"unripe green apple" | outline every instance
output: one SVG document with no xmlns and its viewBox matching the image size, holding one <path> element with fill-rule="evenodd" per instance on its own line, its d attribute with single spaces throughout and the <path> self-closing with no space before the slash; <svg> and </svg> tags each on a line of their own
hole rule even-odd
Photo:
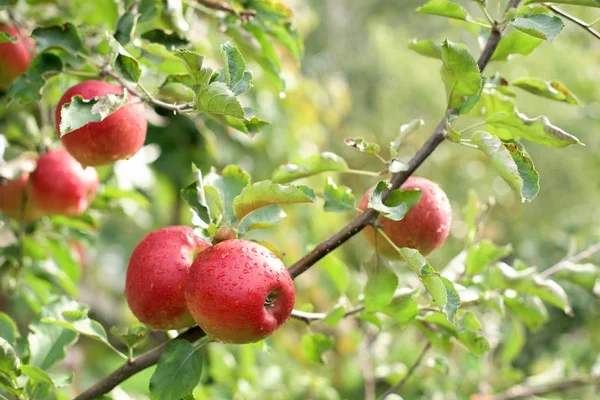
<svg viewBox="0 0 600 400">
<path fill-rule="evenodd" d="M 26 72 L 31 62 L 34 46 L 32 40 L 27 36 L 14 27 L 5 25 L 0 25 L 0 31 L 5 32 L 18 39 L 17 43 L 7 42 L 0 43 L 0 89 L 7 89 L 13 82 L 19 76 Z"/>
<path fill-rule="evenodd" d="M 139 102 L 125 105 L 101 121 L 90 123 L 61 137 L 61 141 L 67 150 L 84 166 L 93 166 L 106 165 L 119 160 L 130 158 L 140 150 L 144 143 L 146 137 L 147 123 L 143 104 L 140 100 L 130 96 L 131 100 Z M 80 83 L 67 90 L 60 100 L 55 112 L 56 128 L 60 133 L 61 110 L 64 103 L 70 102 L 73 96 L 80 95 L 86 100 L 110 94 L 123 94 L 123 87 L 106 82 L 93 80 Z"/>
<path fill-rule="evenodd" d="M 232 239 L 221 242 L 199 254 L 190 268 L 185 289 L 185 296 L 189 310 L 197 323 L 210 337 L 219 341 L 238 344 L 256 342 L 270 335 L 280 326 L 289 319 L 294 305 L 295 291 L 292 279 L 282 261 L 266 248 L 256 243 L 245 240 Z"/>
<path fill-rule="evenodd" d="M 193 228 L 185 226 L 170 226 L 150 233 L 137 245 L 132 254 L 128 266 L 126 278 L 125 296 L 132 312 L 139 320 L 154 330 L 165 330 L 178 329 L 194 325 L 194 321 L 187 309 L 184 293 L 184 289 L 188 271 L 196 255 L 210 246 L 195 233 Z"/>
<path fill-rule="evenodd" d="M 451 224 L 452 214 L 450 203 L 445 193 L 436 183 L 421 177 L 409 177 L 401 187 L 402 190 L 418 190 L 422 192 L 419 203 L 410 209 L 401 221 L 394 221 L 384 217 L 380 220 L 381 228 L 397 247 L 406 247 L 416 249 L 424 255 L 443 245 L 449 233 Z M 390 258 L 398 258 L 399 254 L 381 235 L 377 235 L 374 227 L 368 226 L 362 230 L 366 238 L 373 248 L 377 247 L 380 253 Z M 368 205 L 368 199 L 374 188 L 373 186 L 364 196 L 360 205 L 360 210 L 366 210 Z"/>
<path fill-rule="evenodd" d="M 99 178 L 95 169 L 90 167 L 85 168 L 63 148 L 47 152 L 39 158 L 35 171 L 31 173 L 29 189 L 29 195 L 39 209 L 48 214 L 57 214 L 71 216 L 80 214 L 86 211 L 95 196 L 99 182 Z"/>
<path fill-rule="evenodd" d="M 30 176 L 29 172 L 24 172 L 18 177 L 3 184 L 0 184 L 0 208 L 3 214 L 8 216 L 17 220 L 21 220 L 22 207 L 24 206 L 24 221 L 30 221 L 41 218 L 43 216 L 43 212 L 37 207 L 31 199 L 28 193 L 29 180 Z M 22 201 L 26 201 L 25 206 Z"/>
</svg>

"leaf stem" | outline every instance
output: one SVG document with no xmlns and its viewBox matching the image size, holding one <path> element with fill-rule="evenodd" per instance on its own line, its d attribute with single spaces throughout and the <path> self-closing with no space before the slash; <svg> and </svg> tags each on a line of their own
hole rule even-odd
<svg viewBox="0 0 600 400">
<path fill-rule="evenodd" d="M 339 171 L 337 172 L 344 173 L 358 175 L 369 176 L 376 177 L 381 176 L 379 172 L 366 171 L 364 170 L 349 169 L 347 170 Z"/>
<path fill-rule="evenodd" d="M 475 128 L 485 125 L 488 122 L 484 121 L 480 121 L 480 122 L 474 124 L 461 129 L 461 130 L 457 131 L 461 134 Z"/>
<path fill-rule="evenodd" d="M 483 3 L 478 2 L 478 4 L 484 15 L 488 21 L 491 25 L 490 28 L 496 25 L 496 22 L 491 16 Z"/>
</svg>

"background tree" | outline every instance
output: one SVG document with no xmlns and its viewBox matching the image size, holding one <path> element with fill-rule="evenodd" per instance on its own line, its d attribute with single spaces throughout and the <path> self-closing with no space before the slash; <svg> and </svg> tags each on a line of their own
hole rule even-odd
<svg viewBox="0 0 600 400">
<path fill-rule="evenodd" d="M 599 379 L 598 306 L 598 189 L 596 184 L 598 136 L 597 32 L 598 0 L 526 1 L 513 0 L 349 1 L 203 0 L 0 0 L 0 85 L 6 87 L 0 102 L 0 203 L 3 213 L 0 220 L 0 398 L 43 399 L 139 398 L 172 399 L 364 399 L 385 398 L 512 399 L 543 395 L 556 398 L 596 398 Z M 231 345 L 210 341 L 199 327 L 177 331 L 149 331 L 132 315 L 124 295 L 127 267 L 131 252 L 148 233 L 170 225 L 188 225 L 212 243 L 236 237 L 255 241 L 280 256 L 294 280 L 297 295 L 291 320 L 258 344 Z M 371 249 L 360 230 L 381 228 L 381 218 L 401 221 L 419 200 L 420 192 L 397 190 L 419 167 L 418 174 L 438 183 L 449 198 L 453 216 L 448 240 L 427 258 L 409 248 L 398 248 L 381 230 Z M 91 173 L 66 156 L 59 164 L 67 174 L 50 174 L 42 160 L 60 152 L 61 142 L 84 166 L 97 165 L 98 189 Z M 121 129 L 134 118 L 137 122 L 131 142 L 86 143 L 97 133 Z M 44 195 L 33 177 L 44 174 L 47 190 L 65 189 L 65 182 L 74 182 L 66 196 L 78 205 L 51 207 L 61 195 Z M 106 81 L 123 89 L 84 94 L 67 89 L 85 81 Z M 377 254 L 381 239 L 397 253 L 389 259 Z M 375 184 L 364 213 L 357 208 L 364 193 Z M 138 147 L 146 121 L 145 146 Z M 111 151 L 84 153 L 100 147 Z"/>
</svg>

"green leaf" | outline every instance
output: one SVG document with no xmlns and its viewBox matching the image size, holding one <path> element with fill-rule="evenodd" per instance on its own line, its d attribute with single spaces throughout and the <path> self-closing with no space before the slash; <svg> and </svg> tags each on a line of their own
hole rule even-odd
<svg viewBox="0 0 600 400">
<path fill-rule="evenodd" d="M 518 87 L 526 91 L 539 96 L 550 99 L 576 105 L 582 105 L 581 101 L 560 81 L 544 81 L 543 79 L 535 78 L 521 78 L 511 82 L 511 85 Z"/>
<path fill-rule="evenodd" d="M 430 40 L 417 40 L 416 38 L 409 41 L 408 48 L 424 56 L 436 59 L 442 59 L 442 51 L 440 45 Z"/>
<path fill-rule="evenodd" d="M 529 118 L 524 114 L 516 112 L 494 114 L 485 122 L 494 128 L 494 133 L 501 138 L 505 140 L 521 138 L 530 141 L 552 147 L 556 147 L 560 148 L 575 144 L 581 144 L 578 138 L 551 124 L 549 120 L 546 116 L 540 116 L 536 118 Z"/>
<path fill-rule="evenodd" d="M 10 378 L 13 379 L 20 375 L 19 369 L 20 365 L 20 361 L 14 349 L 10 344 L 10 343 L 3 338 L 0 338 L 0 373 L 1 373 Z"/>
<path fill-rule="evenodd" d="M 280 185 L 267 180 L 255 183 L 244 188 L 240 194 L 234 199 L 232 204 L 235 217 L 240 221 L 251 212 L 258 209 L 269 205 L 278 204 L 301 203 L 310 203 L 316 201 L 315 193 L 309 187 L 301 185 L 296 186 L 292 185 Z"/>
<path fill-rule="evenodd" d="M 328 254 L 328 255 L 319 261 L 319 265 L 327 275 L 334 285 L 340 295 L 345 294 L 348 288 L 350 281 L 350 275 L 344 263 L 338 258 L 332 254 Z"/>
<path fill-rule="evenodd" d="M 213 170 L 206 176 L 205 181 L 206 185 L 215 187 L 219 192 L 222 199 L 223 207 L 223 218 L 225 222 L 233 223 L 235 220 L 235 216 L 233 212 L 233 201 L 251 182 L 251 176 L 245 171 L 237 165 L 229 165 L 225 167 L 220 175 Z"/>
<path fill-rule="evenodd" d="M 520 294 L 524 294 L 538 297 L 544 301 L 549 303 L 561 309 L 568 314 L 572 312 L 567 295 L 563 288 L 554 281 L 542 278 L 533 267 L 518 271 L 503 262 L 498 262 L 494 268 L 490 268 L 486 275 L 486 281 L 490 287 L 501 289 L 511 289 Z"/>
<path fill-rule="evenodd" d="M 279 222 L 288 215 L 277 205 L 271 205 L 259 209 L 252 212 L 245 217 L 242 222 L 237 228 L 240 235 L 243 235 L 251 230 L 258 229 L 265 229 L 271 227 Z"/>
<path fill-rule="evenodd" d="M 0 43 L 10 42 L 11 43 L 18 43 L 19 39 L 16 37 L 14 37 L 7 33 L 2 31 L 1 33 L 0 31 Z"/>
<path fill-rule="evenodd" d="M 556 16 L 541 14 L 525 14 L 515 18 L 510 21 L 510 25 L 520 31 L 536 38 L 546 40 L 550 42 L 554 39 L 555 36 L 561 32 L 564 27 L 564 24 L 560 18 Z"/>
<path fill-rule="evenodd" d="M 600 268 L 592 264 L 576 264 L 569 262 L 564 262 L 559 270 L 554 275 L 555 279 L 565 280 L 582 287 L 591 292 L 593 291 L 597 281 L 600 277 Z"/>
<path fill-rule="evenodd" d="M 197 92 L 197 110 L 203 112 L 211 113 L 221 115 L 225 115 L 243 119 L 246 116 L 244 110 L 233 91 L 223 82 L 213 82 L 206 88 Z"/>
<path fill-rule="evenodd" d="M 396 291 L 390 303 L 381 310 L 385 314 L 391 317 L 397 322 L 401 324 L 405 324 L 413 320 L 418 314 L 418 304 L 413 297 L 415 290 L 408 288 L 401 288 Z"/>
<path fill-rule="evenodd" d="M 503 364 L 508 365 L 519 356 L 526 342 L 526 333 L 523 324 L 516 318 L 507 319 L 508 329 L 502 341 L 502 346 L 500 352 L 500 359 Z"/>
<path fill-rule="evenodd" d="M 195 82 L 191 76 L 186 74 L 179 74 L 177 75 L 169 75 L 167 78 L 159 88 L 159 92 L 161 96 L 165 96 L 180 102 L 193 102 L 196 94 L 192 88 L 194 86 Z"/>
<path fill-rule="evenodd" d="M 141 76 L 142 72 L 138 61 L 126 51 L 120 43 L 111 35 L 107 33 L 108 43 L 114 55 L 113 66 L 116 72 L 125 79 L 131 82 L 138 82 Z"/>
<path fill-rule="evenodd" d="M 31 272 L 44 279 L 63 290 L 68 294 L 75 296 L 77 295 L 77 286 L 71 277 L 57 265 L 56 261 L 52 259 L 45 259 L 41 260 L 35 260 L 31 266 Z"/>
<path fill-rule="evenodd" d="M 158 362 L 157 367 L 150 380 L 149 388 L 152 400 L 179 400 L 192 392 L 199 382 L 202 370 L 203 360 L 203 352 L 195 349 L 190 342 L 183 340 L 174 340 L 167 345 Z"/>
<path fill-rule="evenodd" d="M 598 0 L 553 0 L 552 3 L 556 3 L 572 5 L 580 6 L 595 7 L 600 8 L 600 1 Z M 547 1 L 543 0 L 525 0 L 523 4 L 543 3 Z"/>
<path fill-rule="evenodd" d="M 461 299 L 452 282 L 446 278 L 440 275 L 440 279 L 446 292 L 446 302 L 442 308 L 442 311 L 446 314 L 447 318 L 451 323 L 455 324 L 455 317 L 458 310 L 461 304 Z"/>
<path fill-rule="evenodd" d="M 345 314 L 345 309 L 342 307 L 336 307 L 326 315 L 322 322 L 330 326 L 335 326 L 344 318 Z"/>
<path fill-rule="evenodd" d="M 127 347 L 132 349 L 140 345 L 147 336 L 148 332 L 148 329 L 145 325 L 138 324 L 121 331 L 114 326 L 110 329 L 110 333 L 116 337 L 126 345 Z"/>
<path fill-rule="evenodd" d="M 435 15 L 461 20 L 466 20 L 469 18 L 468 14 L 464 8 L 457 3 L 446 0 L 431 0 L 423 6 L 417 8 L 416 12 L 423 14 L 428 14 Z"/>
<path fill-rule="evenodd" d="M 325 186 L 323 197 L 325 201 L 324 206 L 324 211 L 329 212 L 342 212 L 354 210 L 355 206 L 355 196 L 349 187 L 343 186 L 338 186 L 331 177 L 328 177 Z"/>
<path fill-rule="evenodd" d="M 512 188 L 519 193 L 523 201 L 533 201 L 539 190 L 539 175 L 534 166 L 532 160 L 513 143 L 504 143 L 496 137 L 491 135 L 486 132 L 478 131 L 473 135 L 471 140 L 485 153 L 489 156 L 494 166 L 498 173 L 509 185 Z"/>
<path fill-rule="evenodd" d="M 196 179 L 196 180 L 181 190 L 181 196 L 184 201 L 186 201 L 191 208 L 205 225 L 201 227 L 207 227 L 212 221 L 204 187 L 204 183 L 201 171 L 197 168 L 195 164 L 192 164 L 192 170 Z"/>
<path fill-rule="evenodd" d="M 46 370 L 66 356 L 66 348 L 75 343 L 77 339 L 77 333 L 59 326 L 43 323 L 40 320 L 44 318 L 60 318 L 63 311 L 77 309 L 78 303 L 65 297 L 61 297 L 56 300 L 43 307 L 39 319 L 32 322 L 29 326 L 30 332 L 28 336 L 28 341 L 30 353 L 29 363 Z"/>
<path fill-rule="evenodd" d="M 189 73 L 195 81 L 197 90 L 203 90 L 207 88 L 213 73 L 212 69 L 207 67 L 203 67 L 204 56 L 186 49 L 176 49 L 173 53 L 175 56 L 181 59 Z"/>
<path fill-rule="evenodd" d="M 480 95 L 483 87 L 483 80 L 477 62 L 468 50 L 445 39 L 441 46 L 442 54 L 442 60 L 443 64 L 441 70 L 442 79 L 445 85 L 448 101 L 449 108 L 459 108 L 466 102 L 468 97 L 476 97 Z"/>
<path fill-rule="evenodd" d="M 20 334 L 17 326 L 13 319 L 6 313 L 0 312 L 0 338 L 5 339 L 12 347 L 16 346 L 17 339 L 20 337 Z"/>
<path fill-rule="evenodd" d="M 377 255 L 374 255 L 371 261 L 365 267 L 368 276 L 368 280 L 364 289 L 364 303 L 366 311 L 377 311 L 388 305 L 392 299 L 398 285 L 398 277 L 385 260 Z"/>
<path fill-rule="evenodd" d="M 380 147 L 378 144 L 365 141 L 362 137 L 355 137 L 353 138 L 345 138 L 344 142 L 347 146 L 356 148 L 360 151 L 365 153 L 374 155 L 379 153 Z"/>
<path fill-rule="evenodd" d="M 511 245 L 501 246 L 497 246 L 488 240 L 482 240 L 468 249 L 466 261 L 466 274 L 471 275 L 481 274 L 486 266 L 487 266 L 511 254 L 513 250 Z"/>
<path fill-rule="evenodd" d="M 421 119 L 415 119 L 410 122 L 406 124 L 401 125 L 399 133 L 397 137 L 394 141 L 390 143 L 390 154 L 392 158 L 396 158 L 398 152 L 401 145 L 408 136 L 417 131 L 425 124 L 425 121 Z M 390 172 L 394 173 L 399 171 L 392 171 L 392 166 L 390 166 Z"/>
<path fill-rule="evenodd" d="M 421 197 L 421 190 L 409 190 L 403 191 L 399 189 L 392 191 L 384 203 L 382 199 L 383 192 L 389 188 L 387 181 L 380 181 L 374 190 L 369 196 L 368 207 L 378 211 L 387 218 L 396 221 L 402 220 L 408 210 L 419 202 Z"/>
<path fill-rule="evenodd" d="M 163 30 L 159 29 L 153 29 L 155 30 L 148 31 L 141 35 L 141 39 L 147 40 L 153 43 L 158 43 L 164 46 L 170 51 L 177 47 L 185 46 L 185 45 L 189 44 L 189 40 L 186 38 L 181 36 L 175 32 L 168 33 Z"/>
<path fill-rule="evenodd" d="M 538 297 L 532 296 L 518 296 L 520 295 L 509 296 L 505 294 L 504 298 L 504 302 L 508 310 L 528 327 L 532 331 L 536 331 L 549 320 L 549 314 L 542 301 Z"/>
<path fill-rule="evenodd" d="M 63 104 L 61 110 L 60 136 L 62 137 L 90 123 L 102 121 L 109 116 L 128 103 L 129 98 L 126 89 L 122 94 L 110 94 L 99 97 L 95 97 L 87 100 L 79 95 L 73 96 L 70 101 Z"/>
<path fill-rule="evenodd" d="M 437 326 L 440 330 L 446 334 L 454 337 L 469 351 L 477 355 L 481 355 L 490 350 L 490 346 L 486 339 L 480 333 L 465 329 L 466 330 L 459 330 L 453 325 L 449 323 L 443 313 L 437 312 L 432 312 L 423 317 L 417 317 L 421 320 Z"/>
<path fill-rule="evenodd" d="M 48 373 L 42 369 L 36 366 L 32 365 L 22 365 L 20 369 L 22 373 L 29 377 L 30 381 L 35 384 L 42 383 L 46 383 L 54 386 L 54 382 Z"/>
<path fill-rule="evenodd" d="M 133 38 L 137 23 L 138 19 L 141 16 L 137 13 L 128 12 L 121 15 L 117 23 L 116 29 L 113 35 L 116 40 L 123 46 L 127 45 Z"/>
<path fill-rule="evenodd" d="M 316 333 L 318 334 L 306 334 L 302 336 L 301 342 L 305 355 L 307 359 L 314 362 L 323 364 L 323 359 L 322 357 L 323 353 L 332 348 L 333 344 L 332 340 L 326 336 L 322 334 Z"/>
<path fill-rule="evenodd" d="M 161 15 L 164 8 L 164 2 L 161 0 L 141 0 L 138 6 L 138 11 L 140 15 L 139 23 L 149 22 L 157 18 Z"/>
<path fill-rule="evenodd" d="M 482 330 L 483 328 L 481 323 L 474 313 L 470 311 L 467 311 L 463 316 L 460 322 L 461 322 L 461 326 L 470 331 L 477 332 Z"/>
<path fill-rule="evenodd" d="M 348 165 L 342 157 L 330 152 L 325 152 L 320 154 L 314 155 L 304 158 L 300 158 L 292 161 L 292 163 L 286 164 L 279 167 L 274 171 L 272 178 L 273 182 L 280 183 L 288 183 L 293 181 L 299 179 L 319 174 L 323 172 L 332 171 L 343 171 L 348 169 Z"/>
<path fill-rule="evenodd" d="M 225 82 L 236 95 L 242 94 L 248 91 L 252 86 L 252 75 L 246 68 L 246 63 L 244 58 L 239 50 L 229 42 L 227 42 L 221 46 L 221 54 L 225 63 L 225 67 L 223 70 L 225 78 Z"/>
<path fill-rule="evenodd" d="M 495 51 L 492 56 L 492 61 L 507 61 L 511 55 L 517 54 L 526 56 L 532 53 L 543 41 L 543 40 L 536 38 L 524 33 L 516 31 L 518 32 L 512 32 L 502 37 Z"/>
<path fill-rule="evenodd" d="M 63 71 L 63 64 L 60 58 L 54 54 L 46 53 L 42 53 L 35 56 L 26 73 L 17 78 L 9 88 L 7 95 L 10 98 L 18 100 L 22 104 L 29 104 L 41 99 L 41 93 L 47 81 L 47 80 Z"/>
<path fill-rule="evenodd" d="M 362 320 L 376 326 L 380 331 L 383 327 L 381 319 L 378 317 L 376 313 L 372 312 L 362 312 L 358 315 L 358 319 Z"/>
<path fill-rule="evenodd" d="M 61 26 L 42 27 L 34 29 L 31 35 L 34 38 L 36 46 L 36 52 L 41 53 L 48 49 L 59 48 L 64 50 L 73 55 L 77 55 L 78 52 L 85 52 L 82 40 L 76 27 L 70 23 L 66 23 Z"/>
</svg>

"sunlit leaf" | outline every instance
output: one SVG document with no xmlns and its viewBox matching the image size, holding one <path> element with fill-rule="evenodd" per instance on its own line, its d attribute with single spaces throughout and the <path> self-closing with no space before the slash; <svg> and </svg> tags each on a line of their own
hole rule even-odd
<svg viewBox="0 0 600 400">
<path fill-rule="evenodd" d="M 297 159 L 288 164 L 283 165 L 277 168 L 273 173 L 272 180 L 277 183 L 288 183 L 298 179 L 315 175 L 323 172 L 332 171 L 343 171 L 348 169 L 348 166 L 343 158 L 331 152 L 326 152 L 314 155 L 304 158 Z"/>
</svg>

